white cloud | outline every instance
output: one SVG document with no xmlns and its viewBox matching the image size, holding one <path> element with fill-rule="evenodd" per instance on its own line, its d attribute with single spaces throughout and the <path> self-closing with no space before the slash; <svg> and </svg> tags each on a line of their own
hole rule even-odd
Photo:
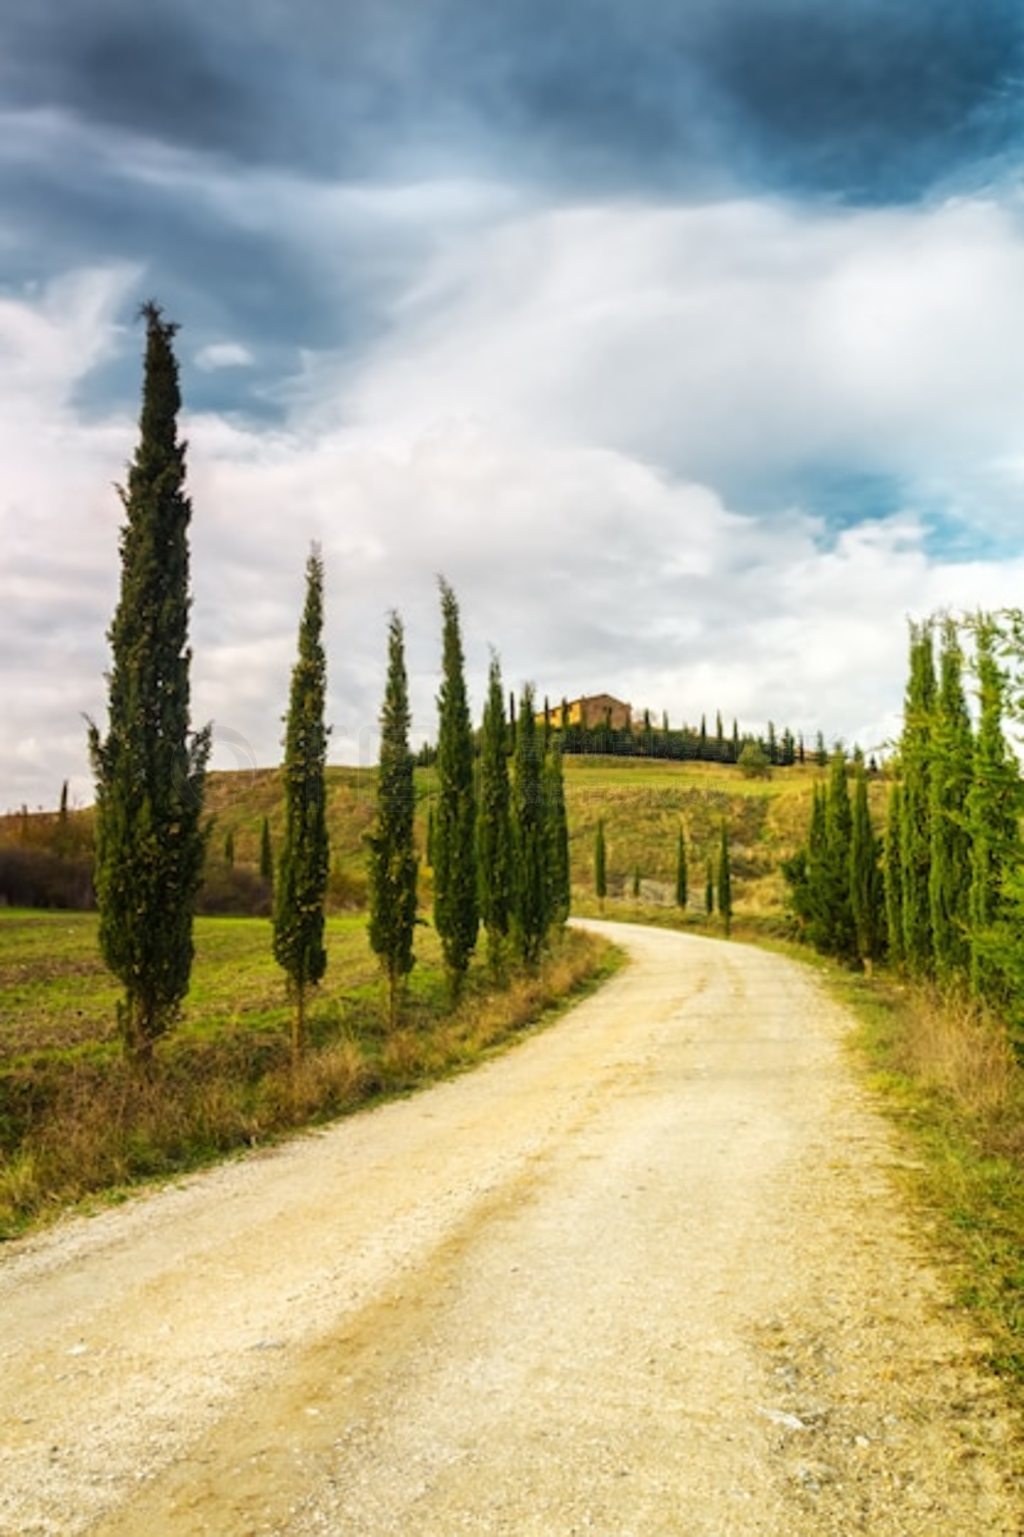
<svg viewBox="0 0 1024 1537">
<path fill-rule="evenodd" d="M 286 428 L 251 430 L 216 415 L 187 420 L 193 527 L 195 717 L 217 721 L 225 762 L 277 760 L 309 539 L 321 539 L 329 566 L 328 631 L 334 758 L 372 757 L 383 675 L 386 611 L 396 605 L 406 618 L 416 732 L 433 732 L 438 648 L 435 572 L 444 571 L 461 597 L 475 704 L 480 703 L 490 641 L 500 648 L 510 685 L 531 678 L 551 696 L 606 688 L 678 720 L 715 712 L 878 743 L 894 730 L 903 687 L 905 614 L 1015 602 L 1024 586 L 1024 559 L 935 558 L 911 495 L 887 516 L 831 536 L 811 508 L 780 508 L 760 521 L 727 504 L 720 485 L 795 465 L 837 463 L 904 476 L 909 486 L 967 504 L 985 488 L 1005 521 L 1017 506 L 1024 456 L 1024 243 L 1015 210 L 981 202 L 918 211 L 818 214 L 752 202 L 697 209 L 611 207 L 524 213 L 495 203 L 473 242 L 426 242 L 434 254 L 391 312 L 391 333 L 358 356 L 316 357 L 292 388 Z M 80 711 L 103 712 L 104 633 L 116 598 L 118 502 L 111 488 L 135 444 L 131 417 L 84 421 L 75 406 L 93 366 L 140 343 L 117 326 L 138 274 L 121 270 L 73 275 L 40 292 L 0 302 L 0 451 L 3 455 L 0 659 L 7 728 L 0 746 L 0 805 L 55 799 L 64 776 L 83 799 L 89 790 Z M 412 197 L 396 204 L 430 221 Z"/>
<path fill-rule="evenodd" d="M 480 241 L 441 253 L 394 313 L 394 334 L 353 380 L 341 403 L 360 423 L 397 422 L 411 432 L 466 418 L 541 430 L 557 438 L 610 446 L 711 482 L 724 473 L 754 477 L 801 465 L 852 464 L 976 494 L 980 483 L 1019 504 L 1019 477 L 1007 477 L 1005 461 L 1020 452 L 1024 404 L 1024 228 L 1017 205 L 956 201 L 933 209 L 815 212 L 759 201 L 694 208 L 622 205 L 540 211 L 501 221 Z"/>
<path fill-rule="evenodd" d="M 195 364 L 202 372 L 212 372 L 224 369 L 251 367 L 255 361 L 253 353 L 244 345 L 234 342 L 213 342 L 197 350 L 194 359 Z"/>
</svg>

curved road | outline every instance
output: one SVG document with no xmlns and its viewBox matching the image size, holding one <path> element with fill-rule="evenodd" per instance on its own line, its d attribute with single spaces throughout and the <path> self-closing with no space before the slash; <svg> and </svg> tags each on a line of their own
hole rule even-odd
<svg viewBox="0 0 1024 1537">
<path fill-rule="evenodd" d="M 840 1534 L 1012 1534 L 1024 1529 L 1010 1481 L 1012 1427 L 997 1388 L 976 1364 L 981 1345 L 950 1308 L 891 1176 L 893 1144 L 846 1068 L 840 1040 L 849 1023 L 804 967 L 752 949 L 649 929 L 594 924 L 628 949 L 633 964 L 555 1026 L 473 1073 L 88 1219 L 76 1219 L 0 1255 L 0 1531 L 6 1534 L 311 1534 L 603 1534 L 608 1537 Z"/>
</svg>

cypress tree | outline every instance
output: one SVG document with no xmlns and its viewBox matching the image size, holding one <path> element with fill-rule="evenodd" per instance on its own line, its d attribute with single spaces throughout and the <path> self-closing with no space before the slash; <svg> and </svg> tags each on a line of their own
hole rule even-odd
<svg viewBox="0 0 1024 1537">
<path fill-rule="evenodd" d="M 189 727 L 190 653 L 187 642 L 189 563 L 187 532 L 192 510 L 185 490 L 185 446 L 176 433 L 181 399 L 172 342 L 176 329 L 152 302 L 142 308 L 147 330 L 140 436 L 125 490 L 118 488 L 127 519 L 121 535 L 121 581 L 119 601 L 109 634 L 112 650 L 106 739 L 90 721 L 89 745 L 96 783 L 96 881 L 100 946 L 105 962 L 125 989 L 118 1011 L 119 1032 L 127 1057 L 140 1068 L 149 1064 L 156 1039 L 169 1028 L 188 989 L 193 953 L 192 926 L 206 843 L 202 809 L 210 729 L 192 735 Z"/>
<path fill-rule="evenodd" d="M 726 937 L 730 936 L 732 915 L 730 853 L 729 830 L 724 819 L 721 826 L 718 876 L 718 903 L 720 913 L 723 919 Z"/>
<path fill-rule="evenodd" d="M 839 958 L 852 961 L 856 955 L 856 937 L 850 887 L 852 820 L 845 753 L 838 747 L 831 758 L 826 810 L 826 828 L 828 875 L 827 903 L 828 907 L 829 951 Z"/>
<path fill-rule="evenodd" d="M 552 743 L 546 755 L 544 773 L 548 892 L 548 922 L 559 929 L 563 928 L 568 919 L 571 905 L 571 887 L 568 827 L 564 788 L 562 756 L 557 743 Z"/>
<path fill-rule="evenodd" d="M 676 905 L 683 910 L 687 908 L 688 892 L 688 871 L 685 834 L 681 825 L 677 832 L 676 888 L 675 895 Z"/>
<path fill-rule="evenodd" d="M 326 661 L 322 643 L 324 562 L 315 546 L 307 561 L 305 602 L 299 630 L 297 659 L 292 674 L 284 745 L 285 823 L 275 891 L 274 956 L 286 974 L 295 1007 L 292 1025 L 292 1057 L 299 1058 L 305 1047 L 305 1013 L 308 990 L 323 978 L 327 962 L 324 935 L 324 904 L 329 868 L 329 851 L 325 799 L 325 769 L 328 729 L 323 721 L 326 691 Z"/>
<path fill-rule="evenodd" d="M 606 849 L 604 825 L 603 819 L 599 819 L 595 836 L 594 866 L 595 876 L 595 891 L 599 901 L 601 911 L 604 912 L 604 903 L 607 891 L 606 866 Z"/>
<path fill-rule="evenodd" d="M 639 899 L 641 890 L 641 874 L 639 865 L 634 866 L 632 881 L 632 893 L 634 900 Z"/>
<path fill-rule="evenodd" d="M 829 758 L 826 748 L 823 733 L 819 730 L 816 736 L 815 761 L 817 766 L 823 768 L 828 766 Z"/>
<path fill-rule="evenodd" d="M 413 945 L 417 900 L 417 861 L 414 836 L 414 760 L 409 748 L 410 715 L 402 622 L 397 614 L 392 614 L 389 622 L 387 682 L 380 718 L 381 733 L 376 816 L 369 842 L 370 945 L 381 962 L 387 984 L 389 1027 L 397 1026 L 405 980 L 414 965 Z"/>
<path fill-rule="evenodd" d="M 708 858 L 706 869 L 705 896 L 705 910 L 708 918 L 712 917 L 714 910 L 714 880 L 712 860 Z"/>
<path fill-rule="evenodd" d="M 512 785 L 512 818 L 515 867 L 513 924 L 519 954 L 526 965 L 534 968 L 539 960 L 549 917 L 547 871 L 547 829 L 544 800 L 543 767 L 539 747 L 532 685 L 524 688 L 518 716 Z"/>
<path fill-rule="evenodd" d="M 967 808 L 971 845 L 971 882 L 969 894 L 970 940 L 970 985 L 976 996 L 998 1000 L 1001 988 L 999 945 L 1007 943 L 1007 936 L 997 935 L 997 927 L 1004 915 L 1003 882 L 1019 857 L 1018 819 L 1021 802 L 1019 773 L 1006 744 L 1002 726 L 1005 681 L 995 653 L 996 632 L 990 620 L 981 617 L 976 626 L 976 667 L 978 683 L 979 715 Z"/>
<path fill-rule="evenodd" d="M 935 678 L 932 628 L 930 622 L 910 627 L 910 662 L 901 744 L 902 786 L 901 859 L 903 922 L 903 954 L 906 965 L 913 975 L 927 975 L 933 970 L 933 953 L 929 872 L 932 849 L 931 820 L 931 768 Z"/>
<path fill-rule="evenodd" d="M 888 799 L 884 845 L 884 881 L 887 945 L 890 962 L 896 965 L 902 965 L 904 954 L 903 891 L 901 842 L 903 817 L 901 784 L 897 781 L 892 784 Z"/>
<path fill-rule="evenodd" d="M 229 830 L 226 835 L 224 845 L 224 857 L 225 863 L 229 868 L 233 868 L 235 860 L 235 843 L 233 830 Z"/>
<path fill-rule="evenodd" d="M 69 837 L 68 782 L 65 778 L 62 784 L 59 804 L 56 843 L 56 852 L 63 858 L 69 851 L 70 835 Z"/>
<path fill-rule="evenodd" d="M 510 789 L 504 697 L 498 658 L 491 656 L 488 695 L 483 716 L 480 759 L 480 788 L 477 830 L 477 859 L 480 884 L 480 914 L 487 933 L 490 964 L 495 975 L 500 971 L 502 952 L 512 917 L 514 894 L 514 866 L 510 809 Z"/>
<path fill-rule="evenodd" d="M 800 765 L 803 766 L 805 762 L 805 745 L 802 731 L 798 738 L 797 759 Z"/>
<path fill-rule="evenodd" d="M 737 720 L 734 717 L 732 725 L 731 754 L 731 758 L 733 762 L 737 762 L 739 758 L 741 749 Z"/>
<path fill-rule="evenodd" d="M 703 713 L 701 717 L 699 740 L 699 757 L 702 761 L 707 759 L 708 754 L 707 749 L 708 745 L 706 721 L 706 717 Z"/>
<path fill-rule="evenodd" d="M 885 913 L 884 891 L 879 860 L 879 842 L 871 823 L 866 772 L 862 753 L 858 750 L 855 757 L 856 774 L 850 843 L 849 887 L 857 956 L 868 971 L 881 955 L 884 941 Z"/>
<path fill-rule="evenodd" d="M 721 711 L 716 711 L 716 754 L 718 761 L 724 761 L 725 755 L 724 726 Z"/>
<path fill-rule="evenodd" d="M 442 682 L 438 697 L 439 721 L 437 769 L 438 795 L 435 825 L 434 875 L 434 920 L 441 941 L 451 996 L 457 1001 L 476 941 L 479 919 L 477 882 L 473 737 L 464 676 L 464 664 L 457 603 L 452 589 L 443 579 L 439 580 L 443 626 Z"/>
<path fill-rule="evenodd" d="M 792 733 L 787 726 L 783 732 L 780 751 L 780 762 L 782 766 L 792 766 L 795 761 L 795 741 Z"/>
<path fill-rule="evenodd" d="M 271 888 L 273 885 L 273 856 L 269 822 L 265 816 L 262 820 L 260 851 L 260 876 Z"/>
<path fill-rule="evenodd" d="M 829 895 L 830 883 L 830 868 L 828 855 L 827 802 L 825 787 L 815 783 L 813 790 L 805 870 L 804 914 L 808 936 L 817 949 L 824 951 L 829 949 L 831 936 Z"/>
<path fill-rule="evenodd" d="M 962 656 L 955 624 L 948 618 L 943 622 L 939 683 L 932 730 L 930 776 L 930 855 L 929 888 L 931 927 L 935 972 L 942 982 L 969 971 L 968 935 L 971 858 L 970 837 L 967 826 L 967 799 L 971 781 L 973 742 L 971 725 L 962 682 Z"/>
</svg>

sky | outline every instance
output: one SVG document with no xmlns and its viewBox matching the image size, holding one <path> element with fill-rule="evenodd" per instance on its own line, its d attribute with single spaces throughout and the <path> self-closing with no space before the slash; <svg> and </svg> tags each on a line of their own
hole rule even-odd
<svg viewBox="0 0 1024 1537">
<path fill-rule="evenodd" d="M 309 543 L 319 541 L 326 561 L 331 761 L 374 761 L 390 609 L 404 618 L 416 740 L 434 735 L 440 647 L 439 572 L 459 595 L 472 703 L 479 713 L 491 646 L 509 684 L 558 698 L 607 691 L 678 723 L 715 715 L 880 747 L 899 729 L 908 616 L 1018 604 L 1024 591 L 1024 13 L 1015 0 L 562 0 L 146 0 L 35 0 L 0 15 L 0 697 L 0 807 L 55 805 L 65 778 L 78 805 L 92 798 L 83 716 L 105 721 L 108 628 L 118 593 L 119 484 L 136 443 L 143 343 L 138 305 L 154 297 L 177 323 L 192 506 L 193 715 L 214 724 L 216 766 L 245 768 L 278 761 Z"/>
</svg>

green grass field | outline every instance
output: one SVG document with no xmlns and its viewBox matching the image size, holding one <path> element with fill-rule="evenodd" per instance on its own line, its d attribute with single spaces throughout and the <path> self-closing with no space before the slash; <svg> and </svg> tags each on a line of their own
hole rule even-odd
<svg viewBox="0 0 1024 1537">
<path fill-rule="evenodd" d="M 193 983 L 179 1022 L 158 1046 L 158 1071 L 147 1081 L 130 1074 L 114 1034 L 117 988 L 98 957 L 96 914 L 0 910 L 0 1239 L 86 1195 L 185 1170 L 300 1126 L 342 1114 L 377 1096 L 406 1092 L 424 1082 L 467 1066 L 597 982 L 617 961 L 613 949 L 589 935 L 569 933 L 551 949 L 536 976 L 513 972 L 508 987 L 496 988 L 480 958 L 471 967 L 460 1007 L 450 1008 L 434 929 L 421 928 L 401 1028 L 388 1031 L 378 966 L 369 948 L 364 915 L 338 915 L 327 920 L 328 972 L 309 1010 L 307 1055 L 297 1068 L 291 1060 L 284 979 L 272 958 L 270 924 L 260 919 L 198 918 Z"/>
<path fill-rule="evenodd" d="M 114 1009 L 120 990 L 99 957 L 96 914 L 0 910 L 0 1069 L 58 1054 L 106 1055 L 117 1050 Z M 216 1036 L 241 1026 L 250 1031 L 286 1032 L 289 1016 L 283 977 L 271 954 L 271 924 L 263 919 L 197 918 L 195 928 L 196 955 L 191 988 L 173 1038 L 179 1043 Z M 327 921 L 328 977 L 310 1014 L 313 1032 L 349 1013 L 375 1008 L 379 991 L 377 962 L 367 944 L 365 920 L 356 914 L 334 916 Z M 444 1005 L 439 945 L 433 928 L 422 928 L 417 943 L 419 962 L 410 979 L 410 1017 L 417 1018 Z"/>
</svg>

